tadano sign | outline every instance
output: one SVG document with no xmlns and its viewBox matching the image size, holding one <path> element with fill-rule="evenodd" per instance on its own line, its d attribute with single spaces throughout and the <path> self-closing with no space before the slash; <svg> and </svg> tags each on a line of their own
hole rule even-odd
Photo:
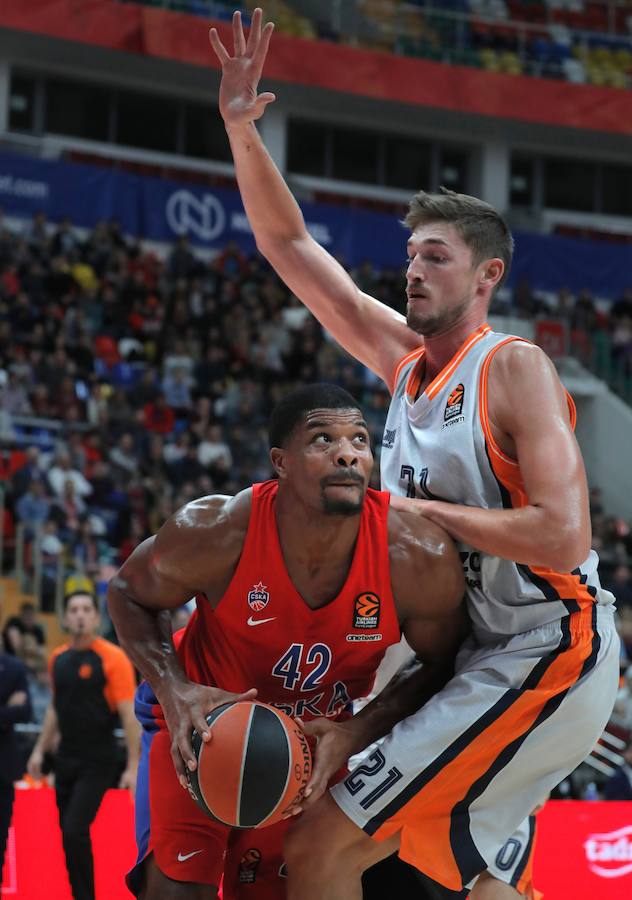
<svg viewBox="0 0 632 900">
<path fill-rule="evenodd" d="M 534 885 L 552 900 L 630 900 L 632 896 L 632 803 L 618 802 L 579 802 L 555 801 L 547 804 L 538 818 L 534 873 Z"/>
<path fill-rule="evenodd" d="M 632 873 L 632 824 L 612 832 L 590 835 L 584 844 L 588 866 L 593 873 L 603 878 L 621 878 Z"/>
</svg>

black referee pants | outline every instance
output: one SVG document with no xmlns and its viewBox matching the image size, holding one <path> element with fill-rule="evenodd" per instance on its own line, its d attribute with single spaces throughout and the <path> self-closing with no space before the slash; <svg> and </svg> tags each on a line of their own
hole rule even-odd
<svg viewBox="0 0 632 900">
<path fill-rule="evenodd" d="M 95 900 L 93 855 L 89 828 L 96 816 L 104 794 L 112 785 L 117 769 L 115 762 L 98 763 L 58 756 L 55 763 L 55 789 L 67 869 L 74 900 Z"/>
</svg>

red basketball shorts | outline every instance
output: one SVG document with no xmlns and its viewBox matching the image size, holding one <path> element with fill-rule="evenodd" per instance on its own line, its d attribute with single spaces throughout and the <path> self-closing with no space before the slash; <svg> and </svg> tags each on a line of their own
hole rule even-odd
<svg viewBox="0 0 632 900">
<path fill-rule="evenodd" d="M 137 864 L 128 875 L 127 885 L 137 897 L 143 884 L 142 863 L 152 853 L 160 871 L 173 880 L 219 886 L 223 882 L 223 900 L 284 900 L 286 883 L 282 849 L 285 832 L 291 824 L 291 819 L 263 829 L 234 829 L 214 821 L 203 813 L 178 780 L 170 753 L 171 738 L 164 727 L 161 711 L 153 694 L 145 682 L 139 686 L 136 698 L 136 714 L 143 727 L 142 745 L 138 773 L 136 799 L 136 837 L 138 849 Z"/>
</svg>

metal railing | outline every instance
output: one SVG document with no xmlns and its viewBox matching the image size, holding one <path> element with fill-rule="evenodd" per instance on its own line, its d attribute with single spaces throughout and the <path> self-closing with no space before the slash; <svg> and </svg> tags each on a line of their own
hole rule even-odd
<svg viewBox="0 0 632 900">
<path fill-rule="evenodd" d="M 44 573 L 44 553 L 42 545 L 42 525 L 37 525 L 32 538 L 27 538 L 24 523 L 19 523 L 16 528 L 15 543 L 14 574 L 21 592 L 33 594 L 38 609 L 42 610 L 43 601 Z M 53 595 L 53 611 L 61 618 L 63 614 L 63 595 L 66 572 L 66 559 L 67 549 L 64 545 L 57 555 L 54 564 L 54 579 L 48 579 L 49 586 L 54 584 Z M 27 546 L 30 547 L 30 566 L 25 563 Z"/>
<path fill-rule="evenodd" d="M 614 772 L 616 768 L 623 764 L 624 759 L 620 751 L 624 750 L 626 746 L 626 742 L 606 729 L 586 760 L 584 764 L 606 777 L 610 777 Z"/>
<path fill-rule="evenodd" d="M 602 330 L 590 332 L 579 330 L 575 333 L 581 335 L 581 340 L 575 342 L 571 334 L 569 353 L 597 377 L 606 383 L 611 389 L 616 394 L 629 405 L 632 405 L 632 356 L 628 359 L 624 356 L 618 356 L 608 333 Z"/>
<path fill-rule="evenodd" d="M 510 51 L 516 54 L 522 73 L 533 76 L 567 79 L 568 75 L 561 59 L 556 59 L 554 44 L 579 45 L 586 48 L 610 42 L 613 48 L 627 47 L 632 52 L 632 35 L 615 31 L 618 13 L 616 0 L 601 0 L 607 14 L 607 30 L 596 31 L 579 28 L 558 21 L 555 9 L 543 3 L 546 19 L 538 23 L 513 19 L 481 10 L 459 11 L 447 9 L 439 2 L 428 1 L 422 4 L 394 3 L 389 0 L 270 0 L 265 5 L 266 18 L 279 22 L 280 31 L 287 27 L 288 13 L 309 23 L 314 33 L 325 39 L 331 38 L 352 44 L 386 50 L 397 54 L 424 57 L 455 64 L 481 66 L 481 60 L 471 38 L 473 31 L 481 27 L 502 28 L 503 35 L 514 38 Z M 235 8 L 241 8 L 247 14 L 243 4 L 226 0 L 121 0 L 200 16 L 228 18 Z M 535 38 L 551 38 L 551 56 L 532 54 L 529 49 Z M 632 87 L 632 79 L 622 71 L 619 81 L 608 81 L 616 87 Z M 505 69 L 501 60 L 501 70 L 519 74 L 510 67 Z M 581 74 L 575 74 L 572 80 L 581 80 Z"/>
</svg>

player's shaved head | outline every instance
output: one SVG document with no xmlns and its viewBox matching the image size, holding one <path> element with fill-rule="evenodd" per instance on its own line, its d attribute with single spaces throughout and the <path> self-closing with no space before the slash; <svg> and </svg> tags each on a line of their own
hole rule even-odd
<svg viewBox="0 0 632 900">
<path fill-rule="evenodd" d="M 293 391 L 284 396 L 276 405 L 272 411 L 269 422 L 269 447 L 284 447 L 296 427 L 303 422 L 308 414 L 315 410 L 343 409 L 360 410 L 359 404 L 350 393 L 336 385 L 325 383 L 317 383 L 304 386 Z"/>
</svg>

